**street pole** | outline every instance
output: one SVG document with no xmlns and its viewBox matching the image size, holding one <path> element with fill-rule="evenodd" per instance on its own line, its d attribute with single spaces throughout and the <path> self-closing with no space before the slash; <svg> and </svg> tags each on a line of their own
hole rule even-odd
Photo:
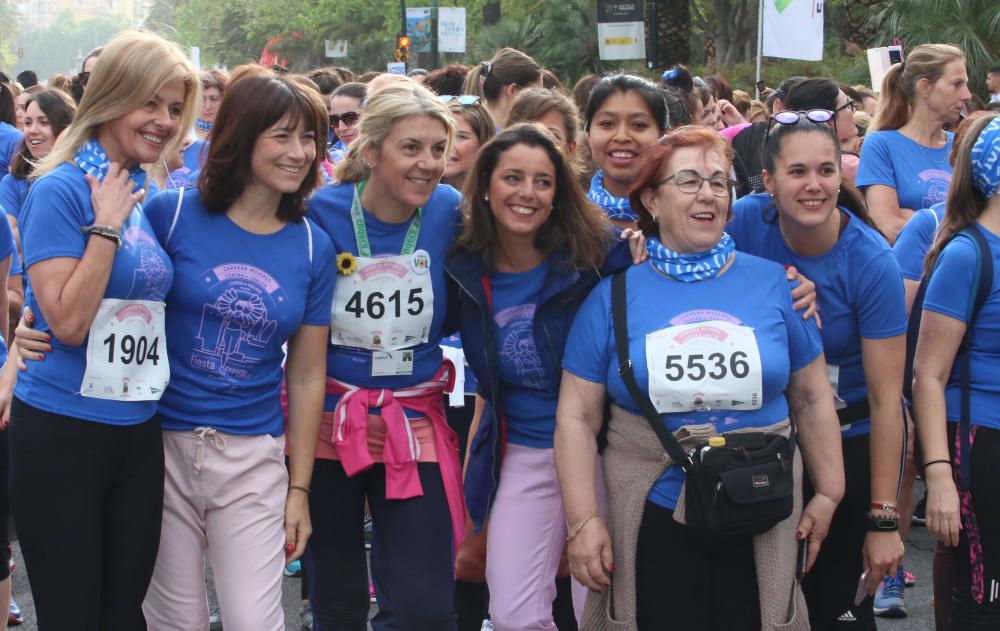
<svg viewBox="0 0 1000 631">
<path fill-rule="evenodd" d="M 439 21 L 439 0 L 433 0 L 431 12 L 431 42 L 432 64 L 432 69 L 439 68 L 439 39 L 438 35 Z"/>
<path fill-rule="evenodd" d="M 762 55 L 763 24 L 764 16 L 764 0 L 759 1 L 758 21 L 757 44 L 756 64 L 755 83 L 755 88 L 758 100 L 761 98 L 761 92 L 757 87 L 761 81 L 762 69 L 762 63 L 761 59 Z"/>
<path fill-rule="evenodd" d="M 407 31 L 406 0 L 400 0 L 401 18 L 401 22 L 400 35 L 406 35 Z"/>
</svg>

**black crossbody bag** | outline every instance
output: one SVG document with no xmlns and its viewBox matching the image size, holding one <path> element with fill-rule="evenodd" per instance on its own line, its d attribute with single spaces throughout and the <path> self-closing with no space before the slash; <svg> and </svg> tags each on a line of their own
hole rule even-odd
<svg viewBox="0 0 1000 631">
<path fill-rule="evenodd" d="M 621 271 L 612 280 L 612 315 L 616 348 L 620 364 L 619 373 L 631 397 L 646 418 L 672 462 L 681 467 L 686 474 L 685 513 L 686 525 L 718 537 L 756 535 L 767 531 L 792 514 L 794 496 L 793 459 L 795 445 L 794 428 L 790 439 L 778 434 L 751 432 L 723 434 L 727 445 L 720 447 L 703 447 L 687 453 L 661 420 L 649 397 L 637 384 L 629 355 L 626 298 L 626 271 Z"/>
</svg>

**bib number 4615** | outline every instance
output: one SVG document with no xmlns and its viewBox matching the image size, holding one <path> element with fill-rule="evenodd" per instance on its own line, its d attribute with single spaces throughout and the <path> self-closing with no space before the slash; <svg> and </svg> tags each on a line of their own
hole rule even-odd
<svg viewBox="0 0 1000 631">
<path fill-rule="evenodd" d="M 424 300 L 421 296 L 423 289 L 418 287 L 409 290 L 405 306 L 401 293 L 398 289 L 387 296 L 380 292 L 370 292 L 365 300 L 361 291 L 355 291 L 348 301 L 345 307 L 346 311 L 353 314 L 357 318 L 361 318 L 366 314 L 371 318 L 377 320 L 385 316 L 388 309 L 395 318 L 403 317 L 403 307 L 409 316 L 419 316 L 425 305 Z"/>
<path fill-rule="evenodd" d="M 117 351 L 122 354 L 117 359 L 123 364 L 128 365 L 134 363 L 141 366 L 148 359 L 154 366 L 158 365 L 159 358 L 158 351 L 158 338 L 152 337 L 152 344 L 146 336 L 135 336 L 127 334 L 119 338 L 114 332 L 102 341 L 108 348 L 108 363 L 114 365 Z"/>
</svg>

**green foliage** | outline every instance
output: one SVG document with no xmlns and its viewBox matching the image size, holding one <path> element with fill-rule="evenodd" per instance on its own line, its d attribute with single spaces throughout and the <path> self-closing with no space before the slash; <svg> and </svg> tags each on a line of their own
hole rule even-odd
<svg viewBox="0 0 1000 631">
<path fill-rule="evenodd" d="M 987 69 L 1000 59 L 1000 3 L 995 0 L 891 0 L 871 17 L 884 38 L 899 37 L 903 42 L 907 51 L 919 44 L 934 42 L 954 44 L 963 49 L 968 57 L 970 83 L 973 90 L 985 96 L 984 81 Z"/>
<path fill-rule="evenodd" d="M 860 55 L 853 57 L 844 56 L 830 58 L 817 62 L 765 58 L 762 68 L 762 77 L 768 87 L 775 87 L 785 78 L 795 76 L 833 77 L 838 83 L 871 85 L 866 56 Z M 741 89 L 753 95 L 755 79 L 755 63 L 741 63 L 728 67 L 723 73 L 733 89 Z M 703 76 L 715 73 L 715 69 L 697 65 L 690 68 L 694 74 Z"/>
</svg>

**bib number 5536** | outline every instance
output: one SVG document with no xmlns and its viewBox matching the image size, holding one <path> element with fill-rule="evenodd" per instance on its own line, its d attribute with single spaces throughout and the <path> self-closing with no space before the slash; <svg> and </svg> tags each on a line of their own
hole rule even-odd
<svg viewBox="0 0 1000 631">
<path fill-rule="evenodd" d="M 721 380 L 730 375 L 739 379 L 744 379 L 749 375 L 750 367 L 747 361 L 747 353 L 740 351 L 735 351 L 728 355 L 718 352 L 707 355 L 699 354 L 683 355 L 679 354 L 667 355 L 665 363 L 665 378 L 669 381 L 680 381 L 686 378 L 696 382 L 708 377 L 715 380 Z"/>
<path fill-rule="evenodd" d="M 424 288 L 418 287 L 409 290 L 404 302 L 401 290 L 396 290 L 387 296 L 377 291 L 369 293 L 365 299 L 360 290 L 353 293 L 345 306 L 345 310 L 360 319 L 365 315 L 376 320 L 386 316 L 387 311 L 396 318 L 402 317 L 404 308 L 406 313 L 411 316 L 418 316 L 423 311 L 425 304 L 422 294 Z"/>
</svg>

